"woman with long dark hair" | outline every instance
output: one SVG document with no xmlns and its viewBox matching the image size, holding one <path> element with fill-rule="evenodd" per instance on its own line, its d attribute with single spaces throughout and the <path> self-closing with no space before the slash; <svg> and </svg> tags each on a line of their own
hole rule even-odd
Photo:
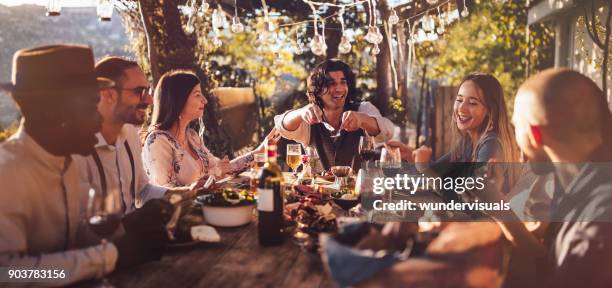
<svg viewBox="0 0 612 288">
<path fill-rule="evenodd" d="M 220 159 L 211 154 L 196 131 L 190 126 L 194 121 L 202 117 L 208 101 L 202 92 L 199 78 L 192 72 L 180 70 L 166 72 L 160 79 L 154 93 L 154 107 L 151 122 L 144 145 L 143 154 L 143 162 L 151 181 L 155 184 L 165 186 L 179 186 L 186 185 L 209 175 L 220 177 L 226 174 L 239 172 L 249 167 L 253 160 L 253 153 L 263 151 L 263 144 L 253 151 L 230 161 L 226 158 Z"/>
</svg>

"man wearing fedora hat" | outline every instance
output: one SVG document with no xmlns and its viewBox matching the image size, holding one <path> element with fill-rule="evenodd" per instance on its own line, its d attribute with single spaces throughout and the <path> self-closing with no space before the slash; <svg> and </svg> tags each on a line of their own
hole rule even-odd
<svg viewBox="0 0 612 288">
<path fill-rule="evenodd" d="M 118 239 L 101 244 L 83 243 L 81 236 L 88 226 L 81 224 L 81 197 L 90 187 L 81 181 L 77 165 L 73 164 L 73 154 L 87 155 L 92 152 L 97 141 L 95 135 L 100 129 L 100 116 L 97 110 L 99 99 L 99 89 L 115 85 L 111 80 L 95 77 L 93 51 L 86 46 L 72 45 L 57 45 L 20 50 L 14 54 L 12 82 L 0 87 L 10 92 L 21 111 L 23 118 L 18 132 L 0 146 L 0 241 L 0 266 L 10 269 L 52 269 L 64 272 L 54 279 L 52 285 L 66 285 L 80 280 L 102 276 L 117 268 L 128 267 L 160 256 L 161 250 L 167 240 L 165 225 L 173 207 L 162 201 L 149 201 L 142 209 L 127 216 L 122 220 L 126 233 Z"/>
</svg>

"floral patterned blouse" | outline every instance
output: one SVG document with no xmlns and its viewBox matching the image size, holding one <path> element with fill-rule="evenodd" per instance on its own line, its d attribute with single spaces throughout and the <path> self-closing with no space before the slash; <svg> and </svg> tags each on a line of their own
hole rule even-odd
<svg viewBox="0 0 612 288">
<path fill-rule="evenodd" d="M 196 181 L 205 176 L 210 175 L 220 178 L 224 176 L 217 166 L 220 159 L 211 154 L 204 144 L 201 138 L 194 129 L 188 128 L 186 137 L 188 144 L 193 150 L 198 157 L 194 158 L 191 153 L 182 147 L 170 132 L 163 130 L 153 130 L 147 135 L 143 151 L 143 163 L 151 183 L 162 186 L 171 187 L 183 186 L 188 185 Z M 253 151 L 246 154 L 235 159 L 230 162 L 231 169 L 230 173 L 234 173 L 242 171 L 250 167 L 253 160 Z"/>
</svg>

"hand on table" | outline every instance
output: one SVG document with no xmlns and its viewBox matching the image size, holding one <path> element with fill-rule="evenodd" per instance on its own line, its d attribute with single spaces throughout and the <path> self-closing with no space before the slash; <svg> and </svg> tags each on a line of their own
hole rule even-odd
<svg viewBox="0 0 612 288">
<path fill-rule="evenodd" d="M 399 148 L 402 160 L 409 162 L 414 162 L 413 152 L 416 151 L 407 145 L 395 140 L 390 140 L 392 141 L 388 141 L 385 145 L 392 148 Z"/>
</svg>

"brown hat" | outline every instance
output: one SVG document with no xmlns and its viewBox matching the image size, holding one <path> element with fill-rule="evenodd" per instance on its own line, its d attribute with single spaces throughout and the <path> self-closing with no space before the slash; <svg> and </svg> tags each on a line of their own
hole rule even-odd
<svg viewBox="0 0 612 288">
<path fill-rule="evenodd" d="M 94 58 L 92 49 L 87 46 L 81 45 L 54 45 L 20 50 L 15 53 L 13 59 L 12 74 L 11 83 L 0 84 L 0 90 L 6 90 L 12 92 L 27 92 L 54 91 L 78 88 L 108 88 L 114 86 L 114 81 L 104 78 L 96 77 L 94 69 Z"/>
</svg>

